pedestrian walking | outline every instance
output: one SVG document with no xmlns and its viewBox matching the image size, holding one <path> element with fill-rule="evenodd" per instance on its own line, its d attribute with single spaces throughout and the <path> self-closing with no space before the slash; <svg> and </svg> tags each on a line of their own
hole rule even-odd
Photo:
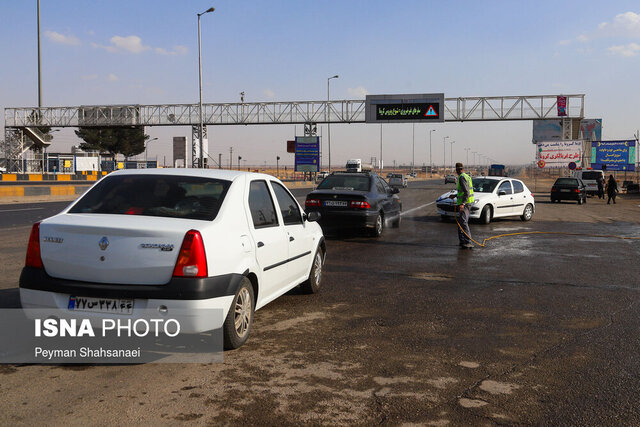
<svg viewBox="0 0 640 427">
<path fill-rule="evenodd" d="M 616 204 L 616 200 L 615 200 L 618 189 L 617 183 L 613 176 L 611 174 L 607 183 L 607 193 L 608 199 L 607 204 L 610 204 L 611 200 L 613 200 L 613 203 Z"/>
<path fill-rule="evenodd" d="M 456 209 L 458 213 L 458 230 L 459 244 L 461 248 L 468 249 L 474 248 L 471 241 L 471 233 L 468 224 L 470 212 L 470 206 L 474 201 L 474 194 L 472 180 L 470 176 L 464 172 L 464 168 L 462 163 L 456 163 L 457 183 L 457 196 L 451 195 L 450 199 L 457 198 L 456 205 Z"/>
<path fill-rule="evenodd" d="M 597 178 L 598 198 L 600 199 L 604 199 L 604 178 L 602 173 L 599 173 Z"/>
</svg>

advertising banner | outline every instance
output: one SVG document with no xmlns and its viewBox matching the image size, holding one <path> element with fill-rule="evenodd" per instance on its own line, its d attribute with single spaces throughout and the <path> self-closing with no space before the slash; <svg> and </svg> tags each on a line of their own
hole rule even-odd
<svg viewBox="0 0 640 427">
<path fill-rule="evenodd" d="M 621 140 L 619 141 L 596 141 L 592 142 L 591 165 L 593 169 L 605 169 L 608 171 L 635 171 L 636 149 L 636 140 Z"/>
<path fill-rule="evenodd" d="M 543 168 L 567 168 L 570 163 L 575 163 L 577 167 L 582 167 L 582 163 L 583 145 L 581 140 L 569 140 L 565 141 L 555 141 L 541 142 L 537 144 L 538 154 L 538 165 L 543 164 Z"/>
<path fill-rule="evenodd" d="M 602 119 L 584 119 L 580 121 L 580 133 L 579 137 L 584 140 L 599 141 L 602 139 Z"/>
<path fill-rule="evenodd" d="M 567 116 L 567 97 L 565 96 L 557 96 L 557 115 L 560 117 Z"/>
<path fill-rule="evenodd" d="M 532 141 L 535 143 L 546 141 L 557 141 L 562 140 L 562 119 L 548 119 L 546 120 L 533 120 L 533 136 Z"/>
<path fill-rule="evenodd" d="M 319 136 L 311 136 L 309 137 L 296 137 L 295 152 L 295 171 L 304 172 L 319 172 Z"/>
</svg>

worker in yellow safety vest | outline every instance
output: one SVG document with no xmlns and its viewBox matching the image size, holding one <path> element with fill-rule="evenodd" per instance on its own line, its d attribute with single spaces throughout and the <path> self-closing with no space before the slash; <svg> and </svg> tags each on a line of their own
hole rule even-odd
<svg viewBox="0 0 640 427">
<path fill-rule="evenodd" d="M 474 202 L 474 194 L 472 180 L 470 176 L 464 172 L 464 168 L 462 163 L 456 163 L 456 172 L 458 176 L 457 181 L 457 195 L 451 195 L 450 198 L 456 198 L 456 206 L 458 214 L 458 234 L 460 247 L 464 249 L 469 249 L 473 248 L 471 241 L 471 233 L 468 224 L 471 204 Z"/>
</svg>

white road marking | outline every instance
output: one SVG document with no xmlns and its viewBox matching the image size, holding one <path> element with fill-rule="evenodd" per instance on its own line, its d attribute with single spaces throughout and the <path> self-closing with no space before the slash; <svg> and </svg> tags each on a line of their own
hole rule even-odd
<svg viewBox="0 0 640 427">
<path fill-rule="evenodd" d="M 0 214 L 2 212 L 7 212 L 24 211 L 38 210 L 42 210 L 45 208 L 22 208 L 18 209 L 14 209 L 0 210 Z"/>
<path fill-rule="evenodd" d="M 401 213 L 400 216 L 403 216 L 415 211 L 419 210 L 423 208 L 431 205 L 435 203 L 435 201 L 417 207 Z"/>
</svg>

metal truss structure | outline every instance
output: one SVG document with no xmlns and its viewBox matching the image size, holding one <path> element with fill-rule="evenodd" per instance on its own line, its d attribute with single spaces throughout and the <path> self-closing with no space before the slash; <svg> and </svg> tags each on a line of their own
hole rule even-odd
<svg viewBox="0 0 640 427">
<path fill-rule="evenodd" d="M 8 165 L 22 165 L 20 159 L 25 150 L 38 141 L 25 142 L 24 129 L 39 126 L 62 127 L 121 126 L 198 126 L 200 118 L 199 104 L 173 104 L 169 105 L 116 105 L 30 108 L 5 108 L 5 154 Z M 205 126 L 226 125 L 295 124 L 342 123 L 365 123 L 365 100 L 336 100 L 332 101 L 307 101 L 239 103 L 217 103 L 203 104 L 203 121 Z M 446 122 L 531 120 L 584 118 L 584 94 L 567 95 L 566 117 L 557 117 L 557 95 L 478 97 L 445 98 L 444 113 Z M 21 137 L 14 137 L 17 131 Z"/>
</svg>

